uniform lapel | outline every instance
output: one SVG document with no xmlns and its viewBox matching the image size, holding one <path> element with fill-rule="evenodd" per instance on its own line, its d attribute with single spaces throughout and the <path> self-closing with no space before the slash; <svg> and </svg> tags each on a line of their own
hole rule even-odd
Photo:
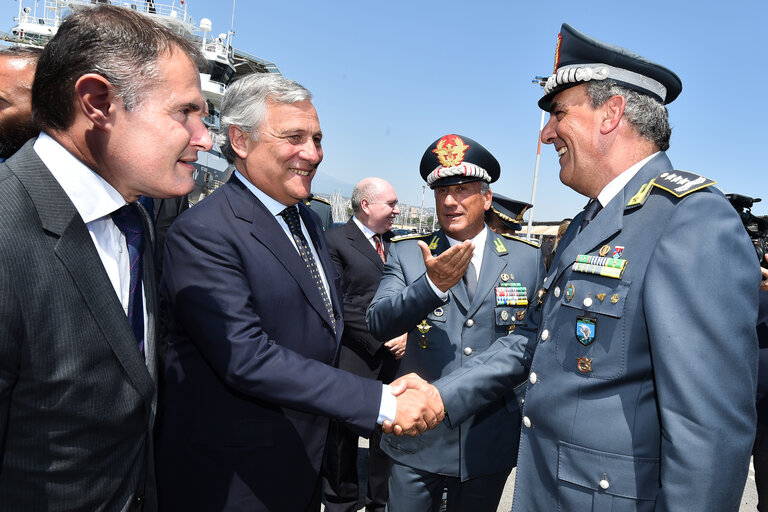
<svg viewBox="0 0 768 512">
<path fill-rule="evenodd" d="M 149 405 L 155 396 L 155 386 L 122 307 L 111 284 L 88 231 L 72 203 L 34 151 L 30 142 L 23 149 L 25 158 L 16 160 L 12 169 L 26 189 L 39 215 L 43 228 L 59 238 L 54 247 L 54 252 L 67 270 L 107 342 L 126 372 L 129 379 Z M 147 291 L 148 295 L 154 292 L 154 288 Z M 152 258 L 144 258 L 151 263 Z"/>
<path fill-rule="evenodd" d="M 583 216 L 583 212 L 575 217 L 561 243 L 567 244 L 556 258 L 553 266 L 557 265 L 557 276 L 572 264 L 579 254 L 587 254 L 598 249 L 622 230 L 624 213 L 630 198 L 637 192 L 641 185 L 648 182 L 665 169 L 670 169 L 671 165 L 665 154 L 661 153 L 647 163 L 611 201 L 598 214 L 581 233 L 577 232 Z M 556 279 L 547 279 L 548 284 L 553 283 Z"/>
<path fill-rule="evenodd" d="M 498 278 L 508 264 L 502 256 L 508 254 L 506 247 L 507 241 L 502 237 L 486 227 L 487 235 L 481 267 L 478 280 L 477 289 L 471 305 L 469 313 L 471 314 L 478 309 L 487 296 L 497 284 Z"/>
</svg>

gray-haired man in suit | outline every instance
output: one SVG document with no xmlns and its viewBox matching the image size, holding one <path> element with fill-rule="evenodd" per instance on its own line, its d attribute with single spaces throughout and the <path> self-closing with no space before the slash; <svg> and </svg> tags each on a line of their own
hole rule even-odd
<svg viewBox="0 0 768 512">
<path fill-rule="evenodd" d="M 211 148 L 211 139 L 201 119 L 206 110 L 197 67 L 199 52 L 187 41 L 129 9 L 101 6 L 70 14 L 41 55 L 32 91 L 32 111 L 43 132 L 0 166 L 0 398 L 0 502 L 4 511 L 87 510 L 91 511 L 156 510 L 152 432 L 156 406 L 155 287 L 148 216 L 135 202 L 140 196 L 167 197 L 185 194 L 193 189 L 192 164 L 199 151 Z"/>
</svg>

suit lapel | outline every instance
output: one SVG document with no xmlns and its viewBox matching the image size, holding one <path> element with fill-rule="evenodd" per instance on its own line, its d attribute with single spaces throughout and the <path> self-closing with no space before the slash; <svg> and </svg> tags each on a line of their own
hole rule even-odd
<svg viewBox="0 0 768 512">
<path fill-rule="evenodd" d="M 350 241 L 350 245 L 368 259 L 382 272 L 384 265 L 378 253 L 365 235 L 354 222 L 352 219 L 345 226 L 347 237 Z"/>
<path fill-rule="evenodd" d="M 22 149 L 23 157 L 16 160 L 11 168 L 24 186 L 36 208 L 44 229 L 59 237 L 54 249 L 55 254 L 66 268 L 104 337 L 134 386 L 149 404 L 155 395 L 155 386 L 142 355 L 137 348 L 136 340 L 86 227 L 72 203 L 34 151 L 30 142 Z M 144 258 L 151 263 L 152 258 Z M 155 291 L 146 291 L 148 295 Z"/>
<path fill-rule="evenodd" d="M 285 269 L 288 274 L 296 281 L 307 301 L 317 312 L 321 317 L 330 320 L 320 293 L 310 275 L 307 271 L 305 263 L 271 212 L 233 175 L 222 189 L 226 194 L 234 215 L 241 220 L 248 223 L 250 232 L 275 258 Z M 334 306 L 334 311 L 338 311 L 338 298 L 335 292 L 332 279 L 329 279 L 329 286 L 332 295 L 331 299 Z M 314 223 L 305 221 L 310 235 L 315 242 L 311 227 Z M 329 268 L 321 259 L 327 277 Z M 310 218 L 308 214 L 305 218 L 300 206 L 300 213 L 303 219 Z M 333 264 L 328 260 L 327 265 Z"/>
</svg>

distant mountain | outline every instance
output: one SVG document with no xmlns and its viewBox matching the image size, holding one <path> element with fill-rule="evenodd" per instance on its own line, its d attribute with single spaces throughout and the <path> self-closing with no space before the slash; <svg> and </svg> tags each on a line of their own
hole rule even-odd
<svg viewBox="0 0 768 512">
<path fill-rule="evenodd" d="M 350 197 L 354 188 L 355 183 L 349 183 L 329 175 L 321 170 L 321 171 L 316 174 L 312 182 L 312 192 L 318 194 L 331 195 L 337 190 L 345 197 Z"/>
</svg>

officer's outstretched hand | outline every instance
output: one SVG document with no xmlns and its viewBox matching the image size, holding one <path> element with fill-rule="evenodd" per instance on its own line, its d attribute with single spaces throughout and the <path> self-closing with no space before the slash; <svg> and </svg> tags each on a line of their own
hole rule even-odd
<svg viewBox="0 0 768 512">
<path fill-rule="evenodd" d="M 463 276 L 471 260 L 474 248 L 474 244 L 469 240 L 465 241 L 450 248 L 446 251 L 436 257 L 433 256 L 426 243 L 422 241 L 417 241 L 422 251 L 428 277 L 437 288 L 445 292 L 457 283 Z"/>
<path fill-rule="evenodd" d="M 397 412 L 394 423 L 385 421 L 382 428 L 385 433 L 393 433 L 398 436 L 406 434 L 413 436 L 422 433 L 426 430 L 435 428 L 443 419 L 445 414 L 443 402 L 438 390 L 432 385 L 422 379 L 415 372 L 396 379 L 391 385 L 393 393 L 397 398 Z M 405 413 L 401 416 L 401 403 Z M 414 417 L 421 413 L 421 420 Z M 417 402 L 414 407 L 413 400 Z"/>
</svg>

